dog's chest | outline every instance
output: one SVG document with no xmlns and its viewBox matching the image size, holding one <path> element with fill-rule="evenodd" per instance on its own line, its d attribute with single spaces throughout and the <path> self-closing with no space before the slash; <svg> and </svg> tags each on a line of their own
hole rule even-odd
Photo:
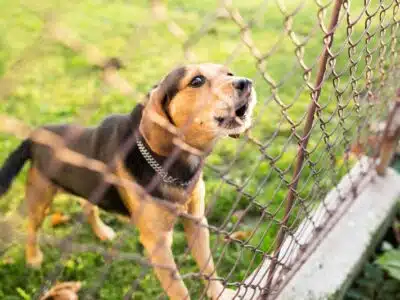
<svg viewBox="0 0 400 300">
<path fill-rule="evenodd" d="M 188 200 L 189 196 L 185 189 L 172 186 L 165 184 L 161 184 L 159 188 L 160 191 L 162 195 L 162 198 L 172 202 L 184 205 Z"/>
</svg>

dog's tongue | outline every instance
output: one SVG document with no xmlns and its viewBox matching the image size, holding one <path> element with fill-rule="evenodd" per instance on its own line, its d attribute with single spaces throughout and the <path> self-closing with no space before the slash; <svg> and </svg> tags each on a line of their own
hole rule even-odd
<svg viewBox="0 0 400 300">
<path fill-rule="evenodd" d="M 229 137 L 234 138 L 236 139 L 240 137 L 240 134 L 230 134 Z"/>
</svg>

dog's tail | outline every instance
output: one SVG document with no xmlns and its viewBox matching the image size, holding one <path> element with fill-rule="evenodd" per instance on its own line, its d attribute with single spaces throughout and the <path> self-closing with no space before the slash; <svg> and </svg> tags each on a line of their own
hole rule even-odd
<svg viewBox="0 0 400 300">
<path fill-rule="evenodd" d="M 5 194 L 9 188 L 13 180 L 18 174 L 21 170 L 26 161 L 31 158 L 31 146 L 32 142 L 28 138 L 20 144 L 18 148 L 13 151 L 6 160 L 3 165 L 0 169 L 0 196 Z"/>
</svg>

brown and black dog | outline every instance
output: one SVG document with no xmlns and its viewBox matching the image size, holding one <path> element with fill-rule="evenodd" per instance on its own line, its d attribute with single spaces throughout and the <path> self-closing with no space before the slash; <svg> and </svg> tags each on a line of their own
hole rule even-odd
<svg viewBox="0 0 400 300">
<path fill-rule="evenodd" d="M 146 102 L 137 105 L 130 114 L 108 116 L 98 127 L 84 128 L 73 125 L 52 125 L 41 127 L 64 139 L 66 147 L 87 157 L 114 166 L 111 170 L 117 177 L 134 181 L 139 187 L 148 188 L 153 182 L 153 187 L 149 192 L 152 197 L 144 197 L 134 189 L 110 184 L 98 199 L 94 200 L 93 193 L 105 180 L 103 175 L 87 168 L 62 162 L 50 147 L 35 141 L 35 131 L 8 157 L 0 171 L 0 195 L 4 194 L 27 160 L 31 160 L 26 189 L 26 197 L 28 208 L 28 238 L 26 248 L 26 258 L 29 265 L 39 267 L 43 258 L 37 243 L 37 232 L 58 189 L 90 201 L 84 201 L 84 211 L 96 235 L 102 239 L 112 239 L 116 233 L 100 220 L 97 207 L 130 216 L 140 232 L 140 241 L 144 246 L 162 286 L 171 299 L 190 299 L 189 293 L 178 273 L 171 250 L 173 228 L 178 215 L 165 207 L 157 198 L 172 204 L 191 217 L 183 220 L 185 232 L 193 255 L 202 273 L 207 280 L 207 295 L 213 299 L 233 299 L 233 291 L 225 289 L 217 277 L 209 246 L 209 233 L 205 216 L 205 189 L 202 174 L 203 161 L 213 148 L 218 139 L 225 136 L 237 136 L 249 128 L 256 97 L 252 82 L 248 79 L 233 75 L 225 66 L 213 64 L 200 64 L 181 67 L 173 70 L 151 91 Z M 122 154 L 121 148 L 134 135 L 134 145 Z M 177 147 L 181 147 L 174 160 L 169 159 Z M 73 138 L 67 138 L 71 131 L 80 132 Z M 52 168 L 48 162 L 58 162 L 58 168 Z M 167 169 L 164 164 L 168 160 L 173 163 Z M 157 175 L 159 180 L 154 184 L 153 179 Z"/>
</svg>

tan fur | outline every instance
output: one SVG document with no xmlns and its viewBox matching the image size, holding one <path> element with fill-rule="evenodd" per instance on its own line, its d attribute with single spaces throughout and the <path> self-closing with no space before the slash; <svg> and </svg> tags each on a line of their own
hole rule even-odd
<svg viewBox="0 0 400 300">
<path fill-rule="evenodd" d="M 142 197 L 132 189 L 127 189 L 121 186 L 119 189 L 125 204 L 129 208 L 134 223 L 140 231 L 140 241 L 145 248 L 151 262 L 154 266 L 155 272 L 161 283 L 171 299 L 182 299 L 189 298 L 189 294 L 182 280 L 173 278 L 179 275 L 173 256 L 171 249 L 173 228 L 177 218 L 175 214 L 154 201 L 149 197 Z M 124 169 L 123 165 L 119 163 L 117 169 L 117 174 L 122 180 L 133 181 L 127 170 Z"/>
<path fill-rule="evenodd" d="M 192 218 L 184 218 L 183 223 L 189 246 L 202 275 L 208 279 L 206 283 L 207 295 L 213 299 L 228 300 L 233 298 L 235 292 L 224 288 L 217 275 L 210 249 L 209 232 L 205 215 L 205 186 L 201 175 L 197 177 L 192 189 L 184 189 L 180 187 L 162 184 L 163 195 L 169 195 L 175 201 L 163 203 L 146 194 L 143 188 L 136 183 L 122 161 L 118 159 L 115 173 L 124 184 L 119 185 L 118 190 L 134 224 L 140 231 L 140 241 L 145 248 L 150 261 L 163 288 L 171 299 L 190 299 L 189 293 L 180 276 L 171 251 L 173 229 L 178 217 L 179 213 L 188 213 Z M 231 134 L 218 127 L 215 117 L 234 112 L 235 101 L 238 97 L 232 83 L 235 77 L 227 75 L 228 69 L 220 65 L 204 64 L 187 66 L 184 78 L 179 78 L 176 95 L 169 104 L 168 111 L 175 124 L 174 133 L 166 129 L 150 117 L 154 113 L 165 122 L 169 122 L 162 102 L 165 97 L 165 87 L 162 83 L 153 89 L 146 103 L 139 129 L 151 149 L 158 154 L 166 156 L 171 154 L 178 138 L 191 147 L 206 154 L 211 151 L 218 138 Z M 37 231 L 56 192 L 56 187 L 33 166 L 29 171 L 26 194 L 29 211 L 28 240 L 26 248 L 27 263 L 33 266 L 39 266 L 43 258 L 37 243 Z M 82 200 L 83 209 L 96 235 L 101 239 L 112 239 L 115 234 L 112 229 L 103 223 L 99 217 L 98 208 L 89 202 Z M 200 74 L 207 78 L 206 84 L 199 89 L 188 86 L 193 77 Z M 196 164 L 195 156 L 189 153 L 180 155 L 186 155 L 190 164 Z"/>
<path fill-rule="evenodd" d="M 140 130 L 142 134 L 148 143 L 151 147 L 153 151 L 161 155 L 167 155 L 173 150 L 174 146 L 172 142 L 173 136 L 167 129 L 152 122 L 150 114 L 156 114 L 160 116 L 164 119 L 166 119 L 166 115 L 162 109 L 161 104 L 162 98 L 163 96 L 158 88 L 157 88 L 151 92 L 150 98 L 145 107 L 143 114 L 142 121 L 140 125 Z"/>
<path fill-rule="evenodd" d="M 104 241 L 107 240 L 112 240 L 115 236 L 116 234 L 112 228 L 103 223 L 99 215 L 99 208 L 88 201 L 82 199 L 81 204 L 83 208 L 84 214 L 86 215 L 88 222 L 91 226 L 94 232 L 99 239 Z"/>
<path fill-rule="evenodd" d="M 37 244 L 37 232 L 41 225 L 45 217 L 47 209 L 50 205 L 56 192 L 56 189 L 51 182 L 41 175 L 41 174 L 33 165 L 28 172 L 26 191 L 26 197 L 28 212 L 28 233 L 26 249 L 26 260 L 29 265 L 36 268 L 41 266 L 43 255 Z"/>
<path fill-rule="evenodd" d="M 46 177 L 42 175 L 38 169 L 33 166 L 29 169 L 26 186 L 26 197 L 28 212 L 28 233 L 26 249 L 26 260 L 29 266 L 36 268 L 40 266 L 44 257 L 38 245 L 37 238 L 37 233 L 46 215 L 46 211 L 50 206 L 57 192 L 62 190 L 56 188 Z M 90 225 L 97 236 L 102 240 L 110 240 L 114 238 L 115 232 L 110 227 L 103 223 L 99 216 L 98 207 L 83 199 L 81 199 L 81 205 Z"/>
<path fill-rule="evenodd" d="M 201 178 L 198 182 L 188 202 L 188 213 L 197 218 L 199 223 L 196 222 L 190 219 L 184 219 L 184 228 L 187 240 L 192 254 L 196 261 L 201 273 L 207 278 L 209 278 L 209 282 L 205 282 L 207 289 L 207 295 L 215 300 L 220 294 L 221 296 L 217 299 L 232 299 L 235 293 L 228 289 L 224 289 L 223 285 L 217 280 L 218 276 L 214 266 L 214 264 L 210 248 L 209 237 L 209 231 L 207 227 L 207 220 L 204 215 L 205 209 L 205 203 L 204 199 L 205 195 L 205 187 L 204 182 Z"/>
<path fill-rule="evenodd" d="M 131 212 L 133 221 L 139 230 L 140 234 L 140 240 L 145 248 L 150 261 L 153 265 L 157 276 L 170 299 L 190 299 L 189 294 L 180 276 L 171 251 L 173 228 L 179 212 L 186 212 L 197 218 L 199 223 L 195 221 L 187 219 L 184 220 L 184 227 L 189 246 L 201 272 L 207 278 L 212 279 L 207 286 L 207 295 L 215 299 L 221 294 L 220 299 L 231 299 L 234 295 L 233 291 L 223 288 L 222 282 L 217 281 L 217 275 L 214 265 L 210 249 L 209 240 L 209 230 L 203 225 L 207 225 L 207 221 L 204 216 L 205 204 L 204 200 L 205 192 L 204 180 L 200 179 L 196 184 L 190 196 L 186 198 L 186 202 L 181 204 L 175 205 L 176 209 L 171 209 L 163 206 L 149 198 L 142 198 L 132 189 L 128 189 L 120 187 L 121 194 L 124 195 L 124 203 L 129 207 L 133 208 Z M 117 169 L 117 174 L 122 180 L 133 181 L 127 170 L 126 171 L 120 162 Z"/>
<path fill-rule="evenodd" d="M 186 143 L 195 148 L 206 152 L 212 149 L 217 139 L 222 136 L 216 134 L 217 129 L 213 117 L 213 113 L 225 112 L 234 108 L 233 100 L 235 96 L 235 91 L 231 84 L 235 77 L 227 76 L 228 70 L 225 66 L 210 64 L 203 64 L 199 65 L 190 65 L 186 67 L 187 71 L 184 78 L 179 82 L 179 92 L 174 98 L 170 106 L 170 112 L 176 124 L 177 128 L 182 130 L 183 134 L 181 137 Z M 173 135 L 168 130 L 154 123 L 149 115 L 154 112 L 166 119 L 165 114 L 162 109 L 161 104 L 163 93 L 162 89 L 158 87 L 151 92 L 149 101 L 147 103 L 143 115 L 143 120 L 140 126 L 141 133 L 152 148 L 153 151 L 162 155 L 168 155 L 174 147 L 172 140 Z M 203 74 L 208 80 L 205 86 L 200 89 L 195 89 L 188 87 L 189 81 L 197 74 Z"/>
</svg>

